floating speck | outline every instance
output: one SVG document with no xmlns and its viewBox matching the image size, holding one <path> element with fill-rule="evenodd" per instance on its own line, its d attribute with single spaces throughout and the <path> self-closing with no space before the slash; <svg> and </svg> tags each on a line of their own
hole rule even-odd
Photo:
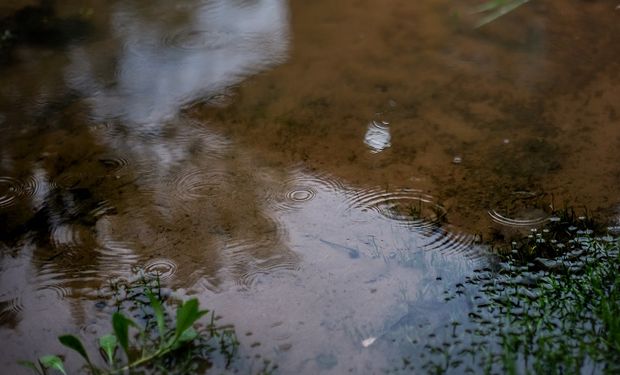
<svg viewBox="0 0 620 375">
<path fill-rule="evenodd" d="M 377 338 L 375 337 L 370 337 L 368 338 L 363 340 L 362 342 L 362 346 L 366 348 L 373 344 L 375 342 Z"/>
</svg>

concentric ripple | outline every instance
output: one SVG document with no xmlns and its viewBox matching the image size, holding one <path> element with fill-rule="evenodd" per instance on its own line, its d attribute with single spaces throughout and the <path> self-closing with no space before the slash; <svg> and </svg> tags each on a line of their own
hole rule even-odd
<svg viewBox="0 0 620 375">
<path fill-rule="evenodd" d="M 76 291 L 84 291 L 91 290 L 98 280 L 97 272 L 90 267 L 82 265 L 73 264 L 72 255 L 67 257 L 59 258 L 54 262 L 42 262 L 37 276 L 36 283 L 40 286 L 36 289 L 43 293 L 47 293 L 51 292 L 54 296 L 61 299 L 71 294 Z"/>
<path fill-rule="evenodd" d="M 88 181 L 90 177 L 82 173 L 64 173 L 54 178 L 50 182 L 50 189 L 67 189 L 75 187 Z"/>
<path fill-rule="evenodd" d="M 160 42 L 155 38 L 141 35 L 137 37 L 135 35 L 131 38 L 127 38 L 123 40 L 122 46 L 122 50 L 132 54 L 138 55 L 142 55 L 150 52 L 151 51 L 159 49 Z"/>
<path fill-rule="evenodd" d="M 298 209 L 302 204 L 312 200 L 320 192 L 342 192 L 346 191 L 344 185 L 338 180 L 328 175 L 313 175 L 300 170 L 294 170 L 289 175 L 287 179 L 282 183 L 276 185 L 281 187 L 271 195 L 266 198 L 268 202 L 274 205 L 276 209 L 283 210 Z"/>
<path fill-rule="evenodd" d="M 538 226 L 544 224 L 548 220 L 549 220 L 548 216 L 541 212 L 541 213 L 532 218 L 512 218 L 504 216 L 494 210 L 489 210 L 488 213 L 491 219 L 495 222 L 501 225 L 512 227 L 527 227 Z"/>
<path fill-rule="evenodd" d="M 50 291 L 55 297 L 59 299 L 63 299 L 69 295 L 71 291 L 70 289 L 59 284 L 51 284 L 43 287 L 38 290 L 41 291 Z"/>
<path fill-rule="evenodd" d="M 225 172 L 208 172 L 197 169 L 189 169 L 182 172 L 171 178 L 170 182 L 178 198 L 182 200 L 190 200 L 197 199 L 209 196 L 213 194 L 213 190 L 217 188 L 222 182 L 228 180 L 229 175 Z"/>
<path fill-rule="evenodd" d="M 24 198 L 28 198 L 36 195 L 41 186 L 41 185 L 34 177 L 30 176 L 22 181 L 11 177 L 0 177 L 0 208 L 13 205 L 18 200 Z"/>
<path fill-rule="evenodd" d="M 230 93 L 222 93 L 224 94 L 220 94 L 214 95 L 208 98 L 205 103 L 209 106 L 212 107 L 220 108 L 224 108 L 228 106 L 233 102 L 234 98 L 234 94 Z"/>
<path fill-rule="evenodd" d="M 130 270 L 138 261 L 138 257 L 132 249 L 132 245 L 129 243 L 114 241 L 107 241 L 104 246 L 98 249 L 99 254 L 98 259 L 100 269 L 116 274 L 121 274 Z"/>
<path fill-rule="evenodd" d="M 476 237 L 473 235 L 462 233 L 456 233 L 439 228 L 435 228 L 427 237 L 427 241 L 424 245 L 424 249 L 430 251 L 438 251 L 444 254 L 450 255 L 451 254 L 462 254 L 473 255 L 472 250 Z"/>
<path fill-rule="evenodd" d="M 140 55 L 148 54 L 157 51 L 164 53 L 169 50 L 180 50 L 197 52 L 213 50 L 224 48 L 239 40 L 243 40 L 244 36 L 236 33 L 214 30 L 207 30 L 185 29 L 158 37 L 142 36 L 129 38 L 123 42 L 123 50 L 133 54 Z"/>
<path fill-rule="evenodd" d="M 251 288 L 258 283 L 261 276 L 266 275 L 272 275 L 276 272 L 282 270 L 293 270 L 297 268 L 298 259 L 291 253 L 274 252 L 273 250 L 276 245 L 273 241 L 238 240 L 229 242 L 224 250 L 227 261 L 227 271 L 234 280 L 235 284 L 245 289 Z"/>
<path fill-rule="evenodd" d="M 287 199 L 293 202 L 303 202 L 311 200 L 316 194 L 316 191 L 310 187 L 304 188 L 299 188 L 289 191 L 286 195 Z"/>
<path fill-rule="evenodd" d="M 434 202 L 433 197 L 417 190 L 409 189 L 404 189 L 399 191 L 391 192 L 376 190 L 361 190 L 349 198 L 349 205 L 354 208 L 369 209 L 376 212 L 385 218 L 402 224 L 410 227 L 419 228 L 430 228 L 438 226 L 445 218 L 447 213 L 444 207 Z"/>
<path fill-rule="evenodd" d="M 59 224 L 51 229 L 50 237 L 50 241 L 52 245 L 56 248 L 74 248 L 79 246 L 84 240 L 82 230 L 80 226 L 68 224 Z"/>
<path fill-rule="evenodd" d="M 146 264 L 144 268 L 145 272 L 154 274 L 158 275 L 161 280 L 170 280 L 175 274 L 177 270 L 177 264 L 173 260 L 166 258 L 159 258 L 151 260 Z"/>
<path fill-rule="evenodd" d="M 12 298 L 0 301 L 0 325 L 7 323 L 11 323 L 16 321 L 19 315 L 23 309 L 23 305 L 19 297 L 14 297 L 16 298 Z"/>
<path fill-rule="evenodd" d="M 19 195 L 19 181 L 9 177 L 0 177 L 0 207 L 4 207 L 12 205 Z"/>
<path fill-rule="evenodd" d="M 115 173 L 125 168 L 128 164 L 127 159 L 120 157 L 103 157 L 98 160 L 100 164 L 102 164 L 109 173 Z"/>
<path fill-rule="evenodd" d="M 222 158 L 226 156 L 231 149 L 232 143 L 229 139 L 209 128 L 209 124 L 192 118 L 183 117 L 170 125 L 175 127 L 176 133 L 175 140 L 186 145 L 186 146 L 193 154 L 200 153 L 206 157 L 213 158 Z"/>
</svg>

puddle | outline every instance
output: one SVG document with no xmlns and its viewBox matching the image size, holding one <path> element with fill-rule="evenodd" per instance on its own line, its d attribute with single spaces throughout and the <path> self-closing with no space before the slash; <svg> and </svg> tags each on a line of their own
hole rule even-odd
<svg viewBox="0 0 620 375">
<path fill-rule="evenodd" d="M 0 35 L 13 35 L 0 41 L 0 196 L 0 339 L 5 345 L 0 362 L 10 373 L 19 373 L 16 360 L 59 351 L 56 336 L 66 332 L 93 336 L 107 331 L 107 316 L 98 308 L 100 289 L 113 278 L 128 277 L 138 268 L 156 273 L 181 296 L 195 296 L 236 327 L 244 350 L 240 371 L 259 368 L 264 358 L 275 361 L 283 373 L 374 373 L 395 367 L 401 340 L 425 340 L 428 332 L 419 327 L 440 327 L 473 309 L 466 299 L 448 299 L 445 289 L 461 283 L 490 261 L 483 242 L 506 232 L 525 230 L 553 221 L 552 212 L 566 203 L 617 216 L 620 136 L 618 115 L 620 54 L 613 37 L 620 32 L 619 13 L 607 2 L 533 1 L 479 29 L 470 11 L 477 1 L 319 1 L 309 2 L 275 0 L 245 1 L 206 0 L 175 4 L 163 1 L 103 2 L 99 3 L 15 1 L 0 6 Z M 15 19 L 32 16 L 32 30 L 15 27 Z M 41 14 L 51 22 L 41 35 Z"/>
</svg>

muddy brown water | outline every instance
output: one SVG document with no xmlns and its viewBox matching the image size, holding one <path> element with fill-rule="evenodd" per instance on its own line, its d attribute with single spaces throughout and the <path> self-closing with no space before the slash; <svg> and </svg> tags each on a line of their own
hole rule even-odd
<svg viewBox="0 0 620 375">
<path fill-rule="evenodd" d="M 441 324 L 456 312 L 441 307 L 443 290 L 486 262 L 482 244 L 489 236 L 539 225 L 567 201 L 614 220 L 620 200 L 620 47 L 620 12 L 615 1 L 533 1 L 483 28 L 473 28 L 478 16 L 470 14 L 477 1 L 404 1 L 400 0 L 280 1 L 136 1 L 62 1 L 43 8 L 37 2 L 9 1 L 0 5 L 3 38 L 0 79 L 0 361 L 5 373 L 19 373 L 16 360 L 62 350 L 54 340 L 67 331 L 92 339 L 108 331 L 107 314 L 97 309 L 98 290 L 111 279 L 131 276 L 137 267 L 156 272 L 182 297 L 195 296 L 235 326 L 250 362 L 270 358 L 286 373 L 376 373 L 389 366 L 394 357 L 381 337 L 405 317 L 426 325 Z"/>
</svg>

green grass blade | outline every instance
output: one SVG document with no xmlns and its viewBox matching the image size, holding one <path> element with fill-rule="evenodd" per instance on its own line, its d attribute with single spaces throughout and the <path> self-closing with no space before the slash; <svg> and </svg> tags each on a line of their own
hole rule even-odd
<svg viewBox="0 0 620 375">
<path fill-rule="evenodd" d="M 55 369 L 62 373 L 62 374 L 67 375 L 66 371 L 65 371 L 62 359 L 57 356 L 53 355 L 47 355 L 39 358 L 39 361 L 44 368 L 48 368 Z"/>
<path fill-rule="evenodd" d="M 165 324 L 164 311 L 162 306 L 160 302 L 153 293 L 149 292 L 147 294 L 150 301 L 151 306 L 153 309 L 155 314 L 160 340 L 161 345 L 165 344 L 164 343 L 166 330 Z"/>
<path fill-rule="evenodd" d="M 118 344 L 118 341 L 115 335 L 109 334 L 103 336 L 99 338 L 99 345 L 106 355 L 108 364 L 113 365 L 114 363 L 114 355 L 116 348 Z"/>
</svg>

